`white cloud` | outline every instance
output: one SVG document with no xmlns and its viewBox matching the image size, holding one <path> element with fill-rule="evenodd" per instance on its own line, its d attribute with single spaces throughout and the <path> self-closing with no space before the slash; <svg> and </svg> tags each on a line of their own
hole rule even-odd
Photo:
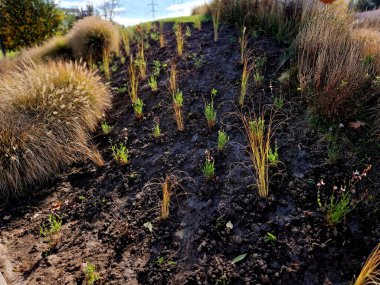
<svg viewBox="0 0 380 285">
<path fill-rule="evenodd" d="M 118 23 L 123 25 L 126 26 L 130 26 L 138 24 L 144 22 L 148 21 L 147 20 L 146 18 L 133 18 L 118 16 L 116 16 L 114 20 Z"/>
<path fill-rule="evenodd" d="M 196 7 L 204 4 L 210 2 L 209 0 L 193 0 L 191 1 L 185 2 L 181 4 L 174 4 L 167 7 L 166 10 L 170 11 L 168 17 L 179 17 L 181 16 L 190 15 L 192 11 L 192 9 Z"/>
</svg>

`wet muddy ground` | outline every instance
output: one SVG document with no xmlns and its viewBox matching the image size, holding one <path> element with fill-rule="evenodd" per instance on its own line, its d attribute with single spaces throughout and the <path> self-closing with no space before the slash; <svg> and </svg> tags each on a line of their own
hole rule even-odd
<svg viewBox="0 0 380 285">
<path fill-rule="evenodd" d="M 82 161 L 65 169 L 52 181 L 46 185 L 31 189 L 22 197 L 2 199 L 0 203 L 0 270 L 9 284 L 83 284 L 84 276 L 80 266 L 84 261 L 96 264 L 101 279 L 96 284 L 340 284 L 348 284 L 359 271 L 366 258 L 380 239 L 379 213 L 379 160 L 373 144 L 363 152 L 364 130 L 348 129 L 345 121 L 339 131 L 346 140 L 341 142 L 341 158 L 335 163 L 327 163 L 328 144 L 324 134 L 309 123 L 304 97 L 291 88 L 278 84 L 277 77 L 289 66 L 280 64 L 287 51 L 285 46 L 272 39 L 260 37 L 250 40 L 249 47 L 254 57 L 267 57 L 263 87 L 250 86 L 247 98 L 247 108 L 256 110 L 273 103 L 276 96 L 285 96 L 285 106 L 277 111 L 275 118 L 276 131 L 272 140 L 277 142 L 281 164 L 270 169 L 271 175 L 268 200 L 258 196 L 242 124 L 236 115 L 240 111 L 236 103 L 240 90 L 241 70 L 237 28 L 224 26 L 218 43 L 213 42 L 212 24 L 207 23 L 200 32 L 193 29 L 191 37 L 186 39 L 184 57 L 176 57 L 175 40 L 169 24 L 167 28 L 167 47 L 159 50 L 158 43 L 151 40 L 147 55 L 150 69 L 153 59 L 170 65 L 171 60 L 177 61 L 178 85 L 184 95 L 185 131 L 177 132 L 167 83 L 168 68 L 162 71 L 159 80 L 159 92 L 153 93 L 145 80 L 140 82 L 139 95 L 145 103 L 143 120 L 136 121 L 129 97 L 125 89 L 127 78 L 127 66 L 117 61 L 111 84 L 114 96 L 113 108 L 107 113 L 106 121 L 115 128 L 110 135 L 103 135 L 100 130 L 92 136 L 106 162 L 102 169 L 87 161 Z M 354 210 L 336 227 L 329 226 L 317 202 L 317 183 L 322 177 L 326 183 L 322 196 L 326 198 L 332 186 L 344 183 L 356 169 L 362 170 L 369 163 L 373 168 L 366 179 L 357 184 L 353 199 L 358 202 Z M 63 217 L 63 225 L 57 245 L 51 249 L 41 236 L 39 230 L 52 210 Z M 160 220 L 161 182 L 170 173 L 177 175 L 179 183 L 173 191 L 169 220 Z M 214 129 L 209 130 L 204 117 L 204 107 L 213 88 L 219 90 L 215 100 L 218 122 Z M 130 152 L 130 164 L 121 167 L 113 160 L 110 139 L 114 143 L 125 142 Z M 206 181 L 202 172 L 206 150 L 210 150 L 215 160 L 216 180 Z M 219 129 L 225 130 L 231 138 L 224 153 L 217 153 L 216 144 Z M 163 135 L 161 139 L 153 139 L 152 132 L 155 118 L 159 118 Z M 240 254 L 247 254 L 244 259 L 233 265 L 231 261 Z M 266 239 L 267 232 L 276 235 L 277 241 L 271 242 Z M 152 223 L 152 232 L 145 224 Z"/>
</svg>

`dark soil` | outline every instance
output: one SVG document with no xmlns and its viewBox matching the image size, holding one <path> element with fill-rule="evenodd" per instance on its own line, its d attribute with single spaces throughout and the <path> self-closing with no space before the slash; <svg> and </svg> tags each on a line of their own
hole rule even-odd
<svg viewBox="0 0 380 285">
<path fill-rule="evenodd" d="M 236 104 L 240 91 L 241 69 L 237 30 L 232 27 L 223 27 L 218 43 L 213 42 L 212 24 L 207 23 L 201 31 L 193 30 L 185 46 L 185 54 L 181 59 L 176 56 L 175 39 L 169 24 L 167 28 L 167 47 L 161 50 L 152 39 L 147 54 L 150 65 L 154 59 L 170 65 L 172 59 L 176 60 L 179 73 L 178 85 L 184 94 L 185 131 L 177 132 L 167 85 L 168 69 L 161 73 L 159 80 L 160 92 L 152 93 L 145 80 L 140 82 L 139 94 L 144 102 L 144 119 L 136 122 L 128 94 L 123 88 L 127 80 L 127 61 L 124 66 L 118 61 L 111 85 L 114 93 L 113 108 L 107 115 L 107 122 L 115 127 L 109 136 L 102 135 L 100 129 L 93 137 L 106 161 L 104 168 L 98 168 L 89 161 L 83 161 L 69 167 L 47 185 L 32 189 L 17 199 L 5 199 L 0 202 L 0 270 L 9 284 L 83 284 L 84 276 L 80 266 L 84 261 L 96 264 L 101 277 L 97 284 L 348 284 L 359 272 L 363 262 L 380 239 L 379 159 L 370 140 L 365 139 L 366 129 L 348 129 L 346 121 L 342 127 L 329 126 L 338 132 L 341 159 L 332 164 L 327 163 L 328 144 L 323 133 L 309 125 L 304 99 L 296 90 L 279 84 L 277 78 L 288 66 L 280 64 L 288 49 L 274 39 L 259 37 L 250 41 L 249 48 L 255 56 L 266 56 L 265 80 L 261 88 L 251 86 L 246 99 L 247 108 L 257 110 L 273 102 L 276 96 L 284 95 L 287 103 L 276 114 L 274 138 L 277 142 L 281 163 L 276 167 L 272 167 L 269 199 L 260 198 L 255 187 L 254 175 L 241 122 L 236 115 L 239 110 Z M 324 212 L 318 208 L 316 184 L 322 177 L 326 183 L 322 196 L 326 197 L 333 185 L 339 185 L 351 177 L 353 171 L 363 169 L 368 163 L 374 166 L 367 178 L 357 184 L 353 198 L 358 204 L 336 228 L 327 224 Z M 51 248 L 40 235 L 39 228 L 53 210 L 64 218 L 58 245 Z M 170 173 L 177 174 L 180 184 L 174 190 L 171 200 L 169 220 L 160 220 L 161 182 Z M 219 90 L 215 102 L 218 112 L 218 123 L 214 129 L 209 130 L 204 117 L 204 104 L 209 101 L 212 88 Z M 124 141 L 130 151 L 130 164 L 121 167 L 113 160 L 109 140 L 114 144 Z M 206 149 L 215 157 L 216 179 L 207 182 L 202 173 Z M 223 154 L 216 152 L 218 129 L 225 129 L 231 140 Z M 163 134 L 162 139 L 153 139 L 152 132 L 155 117 L 159 118 Z M 234 264 L 230 261 L 242 254 L 247 254 L 244 260 Z M 268 232 L 277 237 L 277 241 L 269 242 L 265 238 Z M 152 222 L 152 233 L 145 225 Z"/>
</svg>

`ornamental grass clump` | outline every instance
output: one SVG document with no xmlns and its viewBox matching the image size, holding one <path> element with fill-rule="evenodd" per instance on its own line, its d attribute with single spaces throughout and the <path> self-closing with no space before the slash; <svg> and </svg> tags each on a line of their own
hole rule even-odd
<svg viewBox="0 0 380 285">
<path fill-rule="evenodd" d="M 108 58 L 112 53 L 119 54 L 120 36 L 118 28 L 110 22 L 103 20 L 97 16 L 93 16 L 91 17 L 87 17 L 76 22 L 68 35 L 69 45 L 73 51 L 73 55 L 77 60 L 82 59 L 86 61 L 91 68 L 94 64 L 100 61 L 104 62 L 104 59 Z"/>
<path fill-rule="evenodd" d="M 376 285 L 380 284 L 380 243 L 379 243 L 372 252 L 368 258 L 354 284 L 355 285 Z"/>
<path fill-rule="evenodd" d="M 75 63 L 52 62 L 38 65 L 32 62 L 26 62 L 16 71 L 9 72 L 3 75 L 0 84 L 0 194 L 17 194 L 27 186 L 31 186 L 48 180 L 64 166 L 84 157 L 88 157 L 101 166 L 103 162 L 99 154 L 91 144 L 89 140 L 89 133 L 95 130 L 106 109 L 110 107 L 110 94 L 107 88 L 96 73 L 88 70 L 82 65 Z"/>
</svg>

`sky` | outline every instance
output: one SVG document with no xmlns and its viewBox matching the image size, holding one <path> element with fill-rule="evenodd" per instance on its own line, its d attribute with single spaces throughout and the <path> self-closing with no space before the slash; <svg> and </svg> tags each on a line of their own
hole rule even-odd
<svg viewBox="0 0 380 285">
<path fill-rule="evenodd" d="M 153 20 L 152 11 L 151 13 L 152 7 L 147 5 L 152 4 L 152 0 L 119 0 L 120 8 L 120 13 L 116 16 L 114 20 L 119 23 L 127 26 L 130 25 L 134 25 L 139 23 Z M 210 0 L 154 0 L 156 12 L 155 19 L 169 18 L 190 15 L 193 8 L 208 2 Z M 103 3 L 106 0 L 93 0 L 89 1 L 85 0 L 56 0 L 60 7 L 67 8 L 84 7 L 90 2 L 94 4 L 95 8 Z"/>
</svg>

